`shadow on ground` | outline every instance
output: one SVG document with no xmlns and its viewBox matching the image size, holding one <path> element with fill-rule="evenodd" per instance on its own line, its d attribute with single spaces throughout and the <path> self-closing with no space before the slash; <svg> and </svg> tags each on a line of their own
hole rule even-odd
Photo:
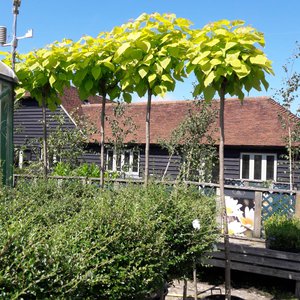
<svg viewBox="0 0 300 300">
<path fill-rule="evenodd" d="M 269 299 L 275 300 L 279 300 L 296 299 L 294 295 L 295 287 L 295 281 L 279 278 L 249 273 L 232 270 L 231 273 L 232 287 L 236 289 L 246 289 L 251 292 L 251 290 L 259 290 L 262 292 L 273 296 Z M 199 273 L 199 280 L 206 282 L 213 285 L 224 285 L 224 269 L 220 268 L 213 267 L 211 268 L 203 268 Z M 216 298 L 203 298 L 206 299 L 225 299 L 216 297 L 220 295 L 212 295 Z M 237 297 L 237 300 L 242 298 Z"/>
</svg>

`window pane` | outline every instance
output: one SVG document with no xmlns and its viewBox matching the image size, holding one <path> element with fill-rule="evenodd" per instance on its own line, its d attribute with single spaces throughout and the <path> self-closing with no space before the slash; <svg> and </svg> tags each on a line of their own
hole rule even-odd
<svg viewBox="0 0 300 300">
<path fill-rule="evenodd" d="M 113 151 L 108 151 L 107 154 L 107 170 L 113 170 Z"/>
<path fill-rule="evenodd" d="M 267 156 L 267 168 L 266 179 L 269 180 L 274 180 L 274 163 L 275 161 L 274 156 Z"/>
<path fill-rule="evenodd" d="M 27 149 L 23 151 L 23 161 L 29 162 L 31 159 L 31 150 Z"/>
<path fill-rule="evenodd" d="M 121 171 L 121 154 L 117 154 L 116 165 L 116 167 L 117 171 Z"/>
<path fill-rule="evenodd" d="M 130 159 L 130 151 L 125 151 L 124 154 L 124 160 L 123 171 L 127 172 L 129 171 Z"/>
<path fill-rule="evenodd" d="M 254 179 L 260 180 L 263 178 L 261 178 L 262 162 L 262 156 L 260 155 L 254 155 Z"/>
<path fill-rule="evenodd" d="M 128 151 L 127 150 L 124 154 L 124 164 L 128 166 L 130 163 L 130 152 Z"/>
<path fill-rule="evenodd" d="M 133 159 L 132 168 L 132 172 L 138 172 L 138 163 L 139 153 L 138 151 L 134 151 L 133 154 Z"/>
<path fill-rule="evenodd" d="M 249 179 L 249 172 L 250 160 L 250 156 L 245 154 L 243 155 L 242 156 L 242 178 L 245 179 Z"/>
</svg>

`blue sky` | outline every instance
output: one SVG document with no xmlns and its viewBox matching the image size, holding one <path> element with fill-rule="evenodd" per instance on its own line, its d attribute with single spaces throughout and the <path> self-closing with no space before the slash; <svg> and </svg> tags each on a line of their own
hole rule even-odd
<svg viewBox="0 0 300 300">
<path fill-rule="evenodd" d="M 254 0 L 250 1 L 236 0 L 116 0 L 101 1 L 96 0 L 22 0 L 18 22 L 18 36 L 24 35 L 29 27 L 34 29 L 34 38 L 20 41 L 17 49 L 21 52 L 26 52 L 41 47 L 56 40 L 67 38 L 78 40 L 83 34 L 95 36 L 102 31 L 110 31 L 114 26 L 122 24 L 133 18 L 137 18 L 143 12 L 150 13 L 154 12 L 167 13 L 174 13 L 179 17 L 190 19 L 194 24 L 194 28 L 199 28 L 210 22 L 225 18 L 230 20 L 237 19 L 242 19 L 265 34 L 266 46 L 264 50 L 269 58 L 273 61 L 273 66 L 275 73 L 275 77 L 267 77 L 271 87 L 268 91 L 258 92 L 254 90 L 248 96 L 256 96 L 263 95 L 274 96 L 274 89 L 280 88 L 283 77 L 282 67 L 295 50 L 295 42 L 300 38 L 300 0 Z M 8 26 L 8 33 L 11 33 L 12 19 L 12 0 L 0 0 L 0 25 Z M 178 85 L 174 93 L 166 95 L 166 99 L 186 99 L 191 98 L 192 84 L 192 77 L 183 84 Z M 297 70 L 300 65 L 295 64 L 293 69 Z"/>
</svg>

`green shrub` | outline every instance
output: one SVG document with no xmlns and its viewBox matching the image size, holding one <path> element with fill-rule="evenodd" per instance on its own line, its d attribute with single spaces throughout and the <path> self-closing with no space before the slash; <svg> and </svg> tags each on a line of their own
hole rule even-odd
<svg viewBox="0 0 300 300">
<path fill-rule="evenodd" d="M 270 249 L 285 251 L 290 252 L 300 252 L 300 219 L 295 217 L 291 218 L 287 216 L 283 215 L 273 215 L 264 222 L 267 245 Z"/>
<path fill-rule="evenodd" d="M 195 255 L 200 255 L 211 247 L 217 236 L 215 221 L 215 200 L 198 195 L 195 190 L 184 187 L 180 187 L 172 189 L 153 184 L 146 189 L 140 186 L 129 185 L 117 190 L 101 190 L 94 186 L 84 185 L 75 181 L 63 183 L 58 187 L 56 182 L 48 180 L 48 184 L 40 180 L 34 183 L 23 182 L 15 189 L 2 189 L 0 195 L 0 298 L 9 299 L 20 298 L 29 299 L 33 298 L 42 299 L 145 299 L 146 294 L 160 287 L 163 279 L 185 274 L 186 270 L 182 266 L 189 264 Z M 200 231 L 192 229 L 192 221 L 197 218 L 201 225 Z"/>
<path fill-rule="evenodd" d="M 77 168 L 73 170 L 71 175 L 76 176 L 93 177 L 100 177 L 100 171 L 99 166 L 98 166 L 95 164 L 82 163 L 84 164 L 80 164 Z"/>
<path fill-rule="evenodd" d="M 58 162 L 54 167 L 52 172 L 51 175 L 54 176 L 71 176 L 72 168 L 70 164 L 63 162 Z"/>
<path fill-rule="evenodd" d="M 51 175 L 56 176 L 71 176 L 92 177 L 98 177 L 100 176 L 100 172 L 99 167 L 95 164 L 81 163 L 78 167 L 74 168 L 68 163 L 64 162 L 58 162 L 54 167 Z"/>
<path fill-rule="evenodd" d="M 77 168 L 72 168 L 72 166 L 68 163 L 64 162 L 60 162 L 55 165 L 51 174 L 53 176 L 77 176 L 91 178 L 99 178 L 100 176 L 100 171 L 99 166 L 93 163 L 94 164 L 83 163 L 76 167 Z M 115 179 L 119 177 L 119 176 L 118 172 L 105 171 L 105 178 L 110 179 Z"/>
</svg>

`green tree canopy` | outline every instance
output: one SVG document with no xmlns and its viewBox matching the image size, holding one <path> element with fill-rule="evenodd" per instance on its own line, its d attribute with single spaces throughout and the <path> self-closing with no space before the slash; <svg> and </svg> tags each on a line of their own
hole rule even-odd
<svg viewBox="0 0 300 300">
<path fill-rule="evenodd" d="M 126 73 L 122 81 L 122 89 L 130 92 L 136 92 L 141 98 L 151 89 L 151 94 L 164 96 L 166 92 L 175 90 L 176 80 L 182 81 L 186 76 L 185 69 L 185 55 L 189 45 L 187 38 L 191 31 L 189 28 L 191 23 L 188 19 L 178 18 L 173 14 L 165 14 L 161 15 L 157 13 L 148 15 L 144 13 L 134 21 L 123 25 L 114 29 L 113 32 L 118 36 L 123 36 L 123 41 L 122 45 L 115 53 L 114 60 L 120 64 L 120 68 Z"/>
<path fill-rule="evenodd" d="M 16 74 L 19 80 L 19 84 L 16 90 L 16 95 L 18 99 L 22 98 L 26 92 L 30 93 L 31 97 L 37 100 L 40 106 L 42 106 L 44 100 L 46 105 L 46 106 L 53 110 L 61 103 L 59 96 L 62 93 L 65 86 L 69 86 L 70 82 L 71 73 L 66 70 L 68 65 L 67 58 L 67 49 L 71 42 L 70 40 L 64 40 L 62 43 L 56 42 L 45 47 L 45 48 L 32 51 L 26 54 L 19 55 L 17 63 L 15 68 Z"/>
<path fill-rule="evenodd" d="M 72 81 L 79 90 L 80 98 L 83 100 L 92 95 L 98 94 L 108 96 L 112 100 L 121 96 L 122 90 L 119 83 L 121 78 L 122 73 L 118 65 L 113 59 L 115 53 L 121 45 L 121 41 L 119 41 L 114 37 L 112 33 L 106 32 L 100 34 L 95 38 L 89 36 L 83 37 L 77 42 L 72 44 L 69 50 L 70 54 L 67 60 L 68 64 L 67 69 L 73 73 L 73 77 Z"/>
<path fill-rule="evenodd" d="M 262 84 L 267 90 L 268 84 L 265 78 L 265 73 L 273 74 L 270 60 L 268 60 L 263 51 L 256 45 L 265 46 L 264 34 L 249 26 L 244 26 L 244 21 L 237 20 L 235 21 L 221 20 L 216 22 L 208 24 L 201 29 L 193 31 L 191 42 L 192 46 L 188 54 L 189 62 L 186 68 L 188 72 L 194 71 L 198 81 L 194 91 L 194 95 L 198 95 L 203 92 L 205 99 L 211 100 L 217 91 L 220 95 L 221 86 L 226 82 L 226 92 L 232 96 L 237 96 L 242 100 L 244 97 L 244 91 L 250 92 L 253 87 L 260 92 Z"/>
</svg>

